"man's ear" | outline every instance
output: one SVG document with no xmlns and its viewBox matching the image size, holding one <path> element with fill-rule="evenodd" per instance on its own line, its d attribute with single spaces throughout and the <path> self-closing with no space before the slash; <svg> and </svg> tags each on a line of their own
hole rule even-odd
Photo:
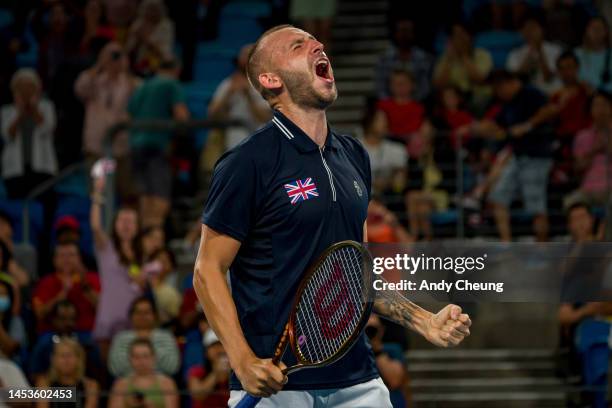
<svg viewBox="0 0 612 408">
<path fill-rule="evenodd" d="M 261 73 L 258 77 L 259 82 L 263 88 L 267 89 L 274 93 L 278 93 L 282 87 L 283 84 L 279 76 L 273 73 L 267 72 L 265 73 Z"/>
</svg>

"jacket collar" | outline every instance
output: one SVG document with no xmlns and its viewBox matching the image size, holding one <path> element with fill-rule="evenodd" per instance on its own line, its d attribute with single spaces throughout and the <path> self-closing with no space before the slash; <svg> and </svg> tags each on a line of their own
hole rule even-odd
<svg viewBox="0 0 612 408">
<path fill-rule="evenodd" d="M 295 148 L 302 153 L 306 153 L 318 150 L 319 146 L 300 128 L 288 118 L 278 110 L 275 110 L 272 122 L 278 129 L 284 137 L 288 139 Z M 341 146 L 336 137 L 332 132 L 328 122 L 327 127 L 328 131 L 325 144 L 325 149 L 332 148 L 337 149 Z"/>
</svg>

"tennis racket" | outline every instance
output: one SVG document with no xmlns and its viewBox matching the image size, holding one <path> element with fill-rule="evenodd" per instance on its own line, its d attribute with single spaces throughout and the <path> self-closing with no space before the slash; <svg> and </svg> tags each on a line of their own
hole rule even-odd
<svg viewBox="0 0 612 408">
<path fill-rule="evenodd" d="M 372 308 L 373 291 L 372 280 L 372 258 L 363 245 L 353 241 L 341 241 L 327 248 L 307 271 L 298 288 L 289 318 L 274 354 L 272 361 L 276 364 L 280 362 L 289 344 L 298 363 L 285 369 L 284 373 L 288 375 L 303 369 L 327 366 L 341 359 L 350 349 L 365 327 Z M 235 408 L 253 408 L 262 398 L 249 395 L 245 395 Z"/>
</svg>

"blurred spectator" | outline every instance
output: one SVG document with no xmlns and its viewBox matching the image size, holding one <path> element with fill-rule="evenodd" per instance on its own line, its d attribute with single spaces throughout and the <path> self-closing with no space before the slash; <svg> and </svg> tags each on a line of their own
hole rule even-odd
<svg viewBox="0 0 612 408">
<path fill-rule="evenodd" d="M 40 78 L 33 69 L 23 68 L 15 73 L 10 81 L 14 100 L 13 104 L 2 107 L 1 114 L 2 137 L 4 142 L 2 157 L 2 175 L 9 197 L 15 199 L 23 198 L 35 187 L 55 174 L 58 166 L 54 147 L 53 134 L 55 127 L 56 118 L 53 104 L 42 97 L 42 87 Z"/>
<path fill-rule="evenodd" d="M 567 228 L 571 238 L 571 241 L 575 243 L 581 243 L 590 242 L 595 240 L 595 219 L 589 206 L 583 203 L 577 202 L 567 209 Z"/>
<path fill-rule="evenodd" d="M 122 43 L 125 38 L 130 25 L 137 16 L 139 0 L 103 0 L 105 15 L 109 24 L 117 29 L 118 38 Z"/>
<path fill-rule="evenodd" d="M 55 80 L 65 62 L 76 55 L 78 51 L 78 42 L 80 38 L 75 22 L 69 12 L 67 3 L 59 1 L 43 2 L 34 12 L 32 18 L 33 30 L 38 42 L 38 68 L 46 88 L 48 88 Z"/>
<path fill-rule="evenodd" d="M 112 340 L 108 361 L 109 370 L 114 377 L 126 376 L 130 371 L 130 344 L 137 338 L 144 338 L 150 341 L 155 351 L 155 365 L 160 372 L 169 375 L 173 375 L 179 370 L 180 358 L 176 340 L 170 331 L 158 328 L 157 314 L 154 303 L 147 297 L 142 297 L 135 300 L 131 307 L 129 314 L 131 322 L 131 329 L 119 332 Z"/>
<path fill-rule="evenodd" d="M 380 243 L 389 243 L 412 242 L 413 238 L 410 235 L 399 222 L 395 214 L 385 207 L 383 203 L 376 199 L 372 199 L 368 207 L 367 224 L 367 237 L 369 242 Z"/>
<path fill-rule="evenodd" d="M 569 51 L 561 54 L 557 60 L 557 68 L 562 84 L 558 90 L 553 93 L 550 100 L 552 109 L 557 117 L 556 135 L 561 140 L 572 140 L 576 133 L 588 126 L 590 120 L 587 108 L 589 100 L 589 90 L 587 86 L 579 80 L 579 62 L 575 54 Z"/>
<path fill-rule="evenodd" d="M 94 180 L 94 191 L 92 196 L 91 215 L 90 222 L 94 239 L 94 248 L 102 287 L 94 329 L 94 338 L 100 342 L 104 356 L 107 344 L 115 333 L 129 326 L 128 312 L 130 305 L 143 291 L 144 283 L 140 276 L 140 255 L 136 238 L 138 231 L 138 213 L 131 208 L 123 207 L 118 210 L 112 224 L 113 229 L 110 238 L 106 233 L 102 224 L 102 212 L 101 205 L 103 201 L 102 192 L 104 188 L 103 179 Z"/>
<path fill-rule="evenodd" d="M 331 34 L 332 30 L 333 18 L 336 12 L 337 4 L 337 0 L 290 0 L 290 7 L 289 12 L 291 20 L 297 22 L 301 28 L 312 35 L 325 46 L 328 52 L 332 48 L 330 43 L 332 38 Z"/>
<path fill-rule="evenodd" d="M 580 63 L 579 77 L 589 85 L 593 90 L 604 89 L 612 91 L 612 81 L 611 74 L 612 70 L 611 63 L 610 35 L 609 28 L 605 20 L 601 17 L 592 17 L 585 28 L 582 45 L 575 49 L 575 53 Z"/>
<path fill-rule="evenodd" d="M 140 214 L 143 226 L 158 225 L 163 225 L 170 206 L 171 187 L 172 175 L 168 156 L 173 133 L 165 131 L 132 130 L 130 137 L 132 175 L 139 191 L 140 197 Z M 190 117 L 186 104 L 182 86 L 177 79 L 179 69 L 175 61 L 165 61 L 160 67 L 157 75 L 146 81 L 136 91 L 129 102 L 128 109 L 132 119 L 140 120 L 147 119 L 184 121 Z"/>
<path fill-rule="evenodd" d="M 115 28 L 107 23 L 104 15 L 103 0 L 88 0 L 85 5 L 83 11 L 83 22 L 84 28 L 79 47 L 81 54 L 89 53 L 97 51 L 100 43 L 116 40 L 117 34 Z"/>
<path fill-rule="evenodd" d="M 51 329 L 49 316 L 55 304 L 66 299 L 73 303 L 79 311 L 75 329 L 82 331 L 89 331 L 93 330 L 100 289 L 100 281 L 97 274 L 87 271 L 82 261 L 78 244 L 73 241 L 67 242 L 58 242 L 54 248 L 53 264 L 55 272 L 44 276 L 37 284 L 33 294 L 33 308 L 38 321 L 38 333 L 43 333 Z"/>
<path fill-rule="evenodd" d="M 407 407 L 407 403 L 404 392 L 408 379 L 408 374 L 406 370 L 401 348 L 399 344 L 387 344 L 383 343 L 383 339 L 385 328 L 380 319 L 377 315 L 371 314 L 365 329 L 365 332 L 369 339 L 376 360 L 376 364 L 382 379 L 389 390 L 392 406 L 395 408 L 403 408 Z"/>
<path fill-rule="evenodd" d="M 85 352 L 79 343 L 74 339 L 67 337 L 63 337 L 54 345 L 51 360 L 51 365 L 48 374 L 42 377 L 37 381 L 36 386 L 44 388 L 53 387 L 74 387 L 76 391 L 76 405 L 87 408 L 94 408 L 98 406 L 99 385 L 95 380 L 85 377 Z M 66 403 L 54 402 L 49 402 L 40 400 L 36 402 L 36 408 L 44 408 L 63 407 Z"/>
<path fill-rule="evenodd" d="M 13 283 L 9 277 L 4 275 L 0 277 L 0 350 L 1 354 L 20 363 L 19 352 L 27 350 L 27 334 L 21 317 L 13 311 L 12 307 L 15 301 L 15 291 Z"/>
<path fill-rule="evenodd" d="M 196 328 L 198 324 L 199 318 L 202 313 L 202 308 L 193 287 L 189 287 L 183 291 L 182 301 L 179 313 L 179 323 L 181 328 L 185 333 Z"/>
<path fill-rule="evenodd" d="M 236 71 L 219 84 L 208 107 L 208 114 L 210 119 L 223 120 L 242 120 L 247 128 L 233 127 L 225 129 L 225 149 L 230 149 L 238 144 L 271 118 L 271 112 L 268 104 L 255 89 L 250 85 L 246 76 L 246 64 L 253 45 L 249 44 L 242 48 L 236 60 Z"/>
<path fill-rule="evenodd" d="M 83 149 L 87 157 L 91 162 L 105 154 L 105 139 L 109 127 L 128 117 L 127 108 L 129 99 L 138 84 L 137 80 L 130 72 L 127 58 L 123 49 L 117 42 L 111 42 L 102 49 L 94 66 L 82 72 L 77 79 L 74 86 L 76 95 L 82 100 L 85 107 L 85 118 L 83 132 Z M 117 180 L 121 195 L 127 195 L 125 180 L 129 178 L 129 167 L 127 163 L 128 140 L 126 131 L 116 135 L 112 143 L 112 153 L 117 162 Z"/>
<path fill-rule="evenodd" d="M 30 385 L 21 367 L 11 360 L 5 357 L 0 354 L 0 388 L 4 390 L 11 389 L 31 389 Z M 5 407 L 9 405 L 1 404 Z"/>
<path fill-rule="evenodd" d="M 150 340 L 136 337 L 127 347 L 126 352 L 131 369 L 131 374 L 123 376 L 115 382 L 111 392 L 108 408 L 141 407 L 174 408 L 179 407 L 179 398 L 177 389 L 173 380 L 164 374 L 157 373 L 155 368 L 156 352 Z"/>
<path fill-rule="evenodd" d="M 535 87 L 545 94 L 551 94 L 559 85 L 555 69 L 557 59 L 561 53 L 561 47 L 551 42 L 545 41 L 544 34 L 544 28 L 540 20 L 534 17 L 530 17 L 522 23 L 521 31 L 525 44 L 513 50 L 508 56 L 506 65 L 508 70 L 516 73 L 522 76 Z"/>
<path fill-rule="evenodd" d="M 74 304 L 67 300 L 63 300 L 56 303 L 49 315 L 49 320 L 51 323 L 51 330 L 37 337 L 36 341 L 29 357 L 29 371 L 31 376 L 36 379 L 43 375 L 48 371 L 50 364 L 50 360 L 54 346 L 63 338 L 67 337 L 76 340 L 84 350 L 86 356 L 85 363 L 85 370 L 90 377 L 95 378 L 100 378 L 105 367 L 102 363 L 97 345 L 93 341 L 90 332 L 76 331 L 76 325 L 78 312 Z"/>
<path fill-rule="evenodd" d="M 132 59 L 135 72 L 142 74 L 150 74 L 156 71 L 161 66 L 163 62 L 173 58 L 174 36 L 175 38 L 174 24 L 167 16 L 166 6 L 162 0 L 143 0 L 139 5 L 137 18 L 131 25 L 127 39 L 126 48 Z"/>
<path fill-rule="evenodd" d="M 394 71 L 399 69 L 410 72 L 414 81 L 414 91 L 412 96 L 419 101 L 424 100 L 430 92 L 431 74 L 433 64 L 433 60 L 431 56 L 421 49 L 415 46 L 415 30 L 414 21 L 407 19 L 398 19 L 395 23 L 392 37 L 393 47 L 381 55 L 377 64 L 375 73 L 376 93 L 379 98 L 389 98 L 391 94 L 389 89 L 391 76 Z"/>
<path fill-rule="evenodd" d="M 139 234 L 138 237 L 140 249 L 142 252 L 141 256 L 144 261 L 148 261 L 153 255 L 157 251 L 164 248 L 166 244 L 166 237 L 164 229 L 160 226 L 149 226 L 142 229 Z"/>
<path fill-rule="evenodd" d="M 454 150 L 459 148 L 459 137 L 461 137 L 461 144 L 464 146 L 470 137 L 470 130 L 475 121 L 474 117 L 466 107 L 464 94 L 456 87 L 449 86 L 440 89 L 437 93 L 437 100 L 433 114 L 433 124 L 436 129 L 443 132 L 451 132 L 446 136 L 450 137 Z"/>
<path fill-rule="evenodd" d="M 74 216 L 70 215 L 66 215 L 57 219 L 54 225 L 55 235 L 57 242 L 76 242 L 76 243 L 80 242 L 81 237 L 80 232 L 80 224 L 78 220 Z"/>
<path fill-rule="evenodd" d="M 373 181 L 373 194 L 380 194 L 392 192 L 401 193 L 405 185 L 408 158 L 406 150 L 402 144 L 385 139 L 389 134 L 387 118 L 383 111 L 375 109 L 368 109 L 362 121 L 363 137 L 363 145 L 367 151 L 370 158 L 370 163 Z"/>
<path fill-rule="evenodd" d="M 198 365 L 191 367 L 187 375 L 187 387 L 192 399 L 192 408 L 203 408 L 222 407 L 226 406 L 229 396 L 229 379 L 230 369 L 229 360 L 223 346 L 212 329 L 208 329 L 204 334 L 202 342 L 205 349 L 206 357 L 206 361 L 204 366 Z"/>
<path fill-rule="evenodd" d="M 378 108 L 386 114 L 388 123 L 389 134 L 405 143 L 410 158 L 414 159 L 418 159 L 424 152 L 431 129 L 425 115 L 425 109 L 423 105 L 413 99 L 412 94 L 414 84 L 414 80 L 408 71 L 396 70 L 390 75 L 390 89 L 391 97 L 384 99 L 378 101 Z"/>
<path fill-rule="evenodd" d="M 176 280 L 176 275 L 173 269 L 176 267 L 174 257 L 168 248 L 162 248 L 152 253 L 149 264 L 143 266 L 155 269 L 150 280 L 150 282 L 159 316 L 159 321 L 160 325 L 165 326 L 175 320 L 178 316 L 182 298 L 175 286 L 171 282 Z"/>
<path fill-rule="evenodd" d="M 2 250 L 0 253 L 0 272 L 8 273 L 13 278 L 15 283 L 22 288 L 29 285 L 31 276 L 34 276 L 36 268 L 36 262 L 29 259 L 31 257 L 36 257 L 34 249 L 28 245 L 15 245 L 13 241 L 13 227 L 11 218 L 8 214 L 0 210 L 0 246 Z M 27 269 L 21 265 L 28 265 Z"/>
<path fill-rule="evenodd" d="M 591 116 L 593 121 L 592 126 L 579 132 L 575 137 L 573 149 L 576 170 L 580 177 L 580 188 L 565 199 L 565 205 L 567 206 L 575 201 L 581 201 L 593 205 L 606 203 L 609 197 L 612 186 L 612 180 L 608 180 L 612 175 L 612 144 L 610 140 L 612 136 L 612 96 L 602 91 L 593 96 L 590 106 Z"/>
<path fill-rule="evenodd" d="M 548 234 L 547 199 L 547 189 L 548 177 L 551 166 L 551 149 L 550 130 L 545 127 L 545 120 L 549 118 L 542 113 L 546 103 L 546 97 L 536 89 L 524 85 L 514 74 L 504 71 L 494 73 L 492 80 L 496 97 L 500 104 L 499 110 L 494 117 L 495 123 L 490 136 L 504 140 L 512 149 L 512 156 L 508 159 L 491 189 L 488 199 L 492 203 L 496 225 L 502 241 L 511 241 L 510 214 L 509 209 L 516 191 L 520 189 L 523 204 L 528 213 L 533 216 L 533 226 L 536 237 L 539 241 L 546 241 Z"/>
<path fill-rule="evenodd" d="M 450 85 L 457 87 L 463 92 L 470 95 L 471 103 L 476 106 L 482 105 L 488 94 L 485 82 L 493 66 L 493 61 L 489 52 L 481 48 L 474 48 L 471 35 L 466 26 L 458 23 L 452 25 L 448 42 L 444 51 L 436 65 L 433 76 L 433 82 L 436 87 L 441 88 Z"/>
</svg>

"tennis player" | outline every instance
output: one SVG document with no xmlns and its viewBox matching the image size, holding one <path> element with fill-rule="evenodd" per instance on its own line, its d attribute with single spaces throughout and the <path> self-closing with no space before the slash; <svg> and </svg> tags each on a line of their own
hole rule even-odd
<svg viewBox="0 0 612 408">
<path fill-rule="evenodd" d="M 374 356 L 363 334 L 344 357 L 328 367 L 299 371 L 287 378 L 282 372 L 285 364 L 274 365 L 270 359 L 287 320 L 300 278 L 310 263 L 331 244 L 344 240 L 364 241 L 366 237 L 366 217 L 371 188 L 371 174 L 368 154 L 356 139 L 331 132 L 326 119 L 326 109 L 338 98 L 332 68 L 321 43 L 308 33 L 289 25 L 282 25 L 269 30 L 260 37 L 249 55 L 247 71 L 249 81 L 274 110 L 274 117 L 267 125 L 221 157 L 215 169 L 203 217 L 202 236 L 194 274 L 194 286 L 209 322 L 225 348 L 233 370 L 229 406 L 234 407 L 246 393 L 263 397 L 258 407 L 286 407 L 383 408 L 390 407 L 389 394 L 377 371 Z M 394 292 L 376 300 L 374 308 L 377 313 L 414 330 L 436 345 L 446 347 L 458 344 L 469 334 L 470 319 L 458 306 L 449 305 L 436 314 L 429 313 Z M 225 274 L 230 269 L 230 291 Z M 294 363 L 290 355 L 284 363 Z"/>
</svg>

